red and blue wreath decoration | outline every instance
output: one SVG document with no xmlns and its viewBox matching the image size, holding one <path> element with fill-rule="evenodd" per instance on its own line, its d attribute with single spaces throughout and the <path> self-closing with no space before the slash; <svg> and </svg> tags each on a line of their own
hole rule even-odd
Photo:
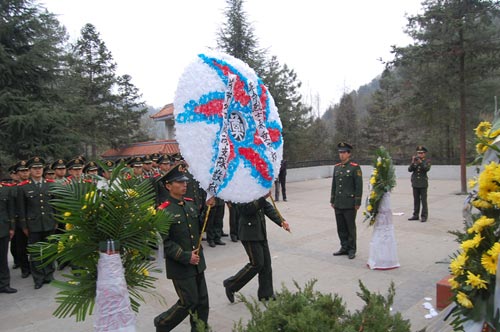
<svg viewBox="0 0 500 332">
<path fill-rule="evenodd" d="M 233 202 L 249 202 L 266 194 L 270 189 L 278 173 L 283 151 L 282 125 L 272 96 L 262 81 L 250 67 L 240 60 L 223 53 L 212 51 L 199 55 L 185 70 L 179 81 L 174 101 L 174 108 L 176 137 L 182 154 L 188 163 L 191 172 L 208 194 Z"/>
</svg>

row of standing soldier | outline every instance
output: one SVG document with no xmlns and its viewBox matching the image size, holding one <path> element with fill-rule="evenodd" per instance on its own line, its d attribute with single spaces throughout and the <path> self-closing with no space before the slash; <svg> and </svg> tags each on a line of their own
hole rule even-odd
<svg viewBox="0 0 500 332">
<path fill-rule="evenodd" d="M 30 260 L 27 249 L 28 245 L 44 240 L 50 235 L 64 228 L 64 224 L 57 224 L 54 215 L 55 211 L 50 204 L 52 197 L 50 188 L 53 183 L 69 183 L 75 181 L 96 182 L 98 187 L 106 186 L 115 165 L 113 161 L 109 160 L 98 163 L 91 161 L 87 162 L 84 157 L 80 156 L 74 158 L 67 162 L 62 159 L 58 159 L 51 163 L 46 163 L 42 157 L 35 157 L 20 161 L 8 169 L 10 178 L 1 177 L 0 186 L 0 293 L 14 293 L 18 290 L 10 286 L 10 271 L 8 265 L 8 251 L 10 242 L 10 251 L 14 261 L 13 269 L 21 269 L 21 278 L 33 277 L 35 289 L 39 289 L 53 280 L 54 267 L 50 265 L 40 269 L 41 262 Z M 125 180 L 136 179 L 142 181 L 151 181 L 156 191 L 156 206 L 168 199 L 168 194 L 164 186 L 160 185 L 156 180 L 170 170 L 174 164 L 184 163 L 181 154 L 167 155 L 154 154 L 143 156 L 133 157 L 126 160 L 118 160 L 116 164 L 122 162 L 126 164 L 124 175 Z M 200 189 L 190 173 L 186 171 L 186 175 L 190 178 L 188 194 L 194 200 L 201 216 L 204 207 L 204 191 Z M 222 204 L 222 214 L 213 214 L 221 220 L 212 218 L 206 233 L 219 234 L 217 243 L 221 244 L 220 235 L 225 235 L 222 231 L 222 221 L 224 208 Z M 220 230 L 213 230 L 215 226 L 220 226 Z M 232 237 L 233 241 L 237 241 L 236 237 Z M 60 269 L 65 267 L 60 265 Z"/>
</svg>

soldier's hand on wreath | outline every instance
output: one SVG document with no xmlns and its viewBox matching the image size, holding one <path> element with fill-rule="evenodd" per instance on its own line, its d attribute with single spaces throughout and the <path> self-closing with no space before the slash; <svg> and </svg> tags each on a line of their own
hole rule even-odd
<svg viewBox="0 0 500 332">
<path fill-rule="evenodd" d="M 215 206 L 215 196 L 210 197 L 206 202 L 206 205 L 211 207 Z"/>
<path fill-rule="evenodd" d="M 281 226 L 284 229 L 289 232 L 290 232 L 290 227 L 288 223 L 284 220 L 283 219 Z"/>
<path fill-rule="evenodd" d="M 266 199 L 271 196 L 271 190 L 263 197 Z"/>
<path fill-rule="evenodd" d="M 198 265 L 198 264 L 200 260 L 200 258 L 198 254 L 198 250 L 193 250 L 195 251 L 192 251 L 190 260 L 190 264 L 193 265 Z"/>
</svg>

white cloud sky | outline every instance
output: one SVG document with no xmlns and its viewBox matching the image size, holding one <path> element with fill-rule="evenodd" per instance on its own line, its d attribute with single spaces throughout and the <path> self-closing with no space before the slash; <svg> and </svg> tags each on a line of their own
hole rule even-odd
<svg viewBox="0 0 500 332">
<path fill-rule="evenodd" d="M 246 0 L 243 7 L 259 41 L 260 47 L 269 49 L 269 55 L 276 55 L 281 64 L 286 64 L 295 70 L 303 84 L 302 92 L 307 102 L 319 95 L 321 113 L 332 103 L 337 103 L 344 91 L 350 91 L 370 81 L 383 70 L 383 65 L 378 59 L 391 60 L 391 45 L 407 45 L 411 40 L 402 32 L 407 22 L 405 14 L 415 15 L 421 10 L 420 0 L 351 0 L 347 1 L 333 0 Z M 186 66 L 207 47 L 216 47 L 216 34 L 225 20 L 224 14 L 225 0 L 40 0 L 41 4 L 58 16 L 59 20 L 67 29 L 73 42 L 79 37 L 81 28 L 87 23 L 94 24 L 118 65 L 117 74 L 131 74 L 132 81 L 140 90 L 146 103 L 155 107 L 160 107 L 173 101 L 178 79 Z"/>
</svg>

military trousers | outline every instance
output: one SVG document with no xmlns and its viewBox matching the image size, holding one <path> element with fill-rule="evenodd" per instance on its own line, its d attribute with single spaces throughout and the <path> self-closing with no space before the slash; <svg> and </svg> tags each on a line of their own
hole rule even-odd
<svg viewBox="0 0 500 332">
<path fill-rule="evenodd" d="M 225 205 L 216 205 L 211 208 L 207 222 L 206 230 L 207 240 L 208 242 L 215 241 L 220 241 L 223 231 L 223 220 L 225 212 Z"/>
<path fill-rule="evenodd" d="M 10 286 L 10 273 L 8 265 L 9 238 L 8 234 L 7 236 L 1 237 L 0 238 L 0 289 Z"/>
<path fill-rule="evenodd" d="M 263 241 L 241 241 L 249 258 L 249 262 L 238 272 L 235 275 L 228 278 L 223 282 L 224 286 L 232 292 L 237 292 L 247 284 L 254 276 L 258 274 L 258 299 L 269 299 L 274 295 L 272 275 L 271 256 L 267 240 Z"/>
<path fill-rule="evenodd" d="M 336 219 L 337 231 L 341 246 L 341 250 L 346 252 L 350 254 L 356 254 L 356 224 L 355 222 L 356 218 L 357 210 L 353 208 L 351 209 L 343 209 L 335 208 L 335 215 Z"/>
<path fill-rule="evenodd" d="M 53 263 L 46 265 L 42 267 L 44 261 L 39 259 L 37 253 L 30 253 L 30 258 L 31 272 L 35 285 L 40 285 L 44 283 L 48 283 L 54 279 L 53 274 L 55 269 Z M 53 231 L 44 231 L 40 232 L 30 232 L 28 238 L 29 244 L 34 244 L 43 241 L 47 241 L 47 237 L 55 232 Z"/>
<path fill-rule="evenodd" d="M 417 188 L 413 187 L 414 208 L 413 212 L 413 216 L 418 217 L 420 213 L 420 206 L 422 206 L 421 216 L 423 219 L 427 219 L 428 215 L 427 194 L 427 187 L 423 188 Z"/>
<path fill-rule="evenodd" d="M 229 209 L 229 226 L 231 238 L 239 239 L 238 238 L 239 222 L 239 213 L 237 209 L 233 204 Z"/>
<path fill-rule="evenodd" d="M 196 315 L 199 320 L 207 324 L 209 312 L 209 304 L 208 293 L 204 273 L 200 273 L 195 276 L 184 279 L 172 279 L 173 284 L 179 298 L 179 300 L 171 307 L 166 311 L 154 318 L 154 324 L 156 328 L 156 332 L 167 332 L 172 330 L 186 318 L 191 313 Z M 197 330 L 197 325 L 192 315 L 190 317 L 191 331 L 196 332 Z"/>
<path fill-rule="evenodd" d="M 282 196 L 285 201 L 287 200 L 286 189 L 286 177 L 280 177 L 274 182 L 275 186 L 275 200 L 277 200 L 277 202 L 280 198 L 280 186 L 281 188 Z"/>
<path fill-rule="evenodd" d="M 14 236 L 11 241 L 11 254 L 13 255 L 15 264 L 20 266 L 22 273 L 26 273 L 30 272 L 30 263 L 28 257 L 27 249 L 28 241 L 28 237 L 24 233 L 21 227 L 16 227 Z"/>
</svg>

